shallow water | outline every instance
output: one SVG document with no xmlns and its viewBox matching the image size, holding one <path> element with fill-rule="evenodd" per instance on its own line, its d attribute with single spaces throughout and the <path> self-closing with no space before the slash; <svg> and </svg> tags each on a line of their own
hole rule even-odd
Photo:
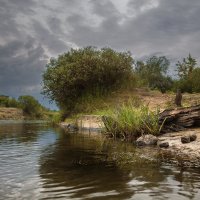
<svg viewBox="0 0 200 200">
<path fill-rule="evenodd" d="M 148 154 L 150 149 L 143 150 L 135 149 L 132 145 L 119 142 L 115 142 L 103 139 L 99 137 L 91 137 L 89 133 L 81 134 L 68 134 L 59 129 L 52 128 L 40 122 L 35 123 L 10 121 L 2 121 L 0 124 L 0 199 L 74 199 L 182 199 L 200 199 L 200 169 L 183 169 L 165 164 L 159 164 L 154 157 L 150 161 L 145 157 L 151 157 L 152 153 Z M 145 158 L 141 158 L 141 153 L 144 153 Z"/>
</svg>

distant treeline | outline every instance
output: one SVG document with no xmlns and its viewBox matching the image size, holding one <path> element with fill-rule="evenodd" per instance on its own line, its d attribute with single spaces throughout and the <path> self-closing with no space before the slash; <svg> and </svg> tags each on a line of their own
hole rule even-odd
<svg viewBox="0 0 200 200">
<path fill-rule="evenodd" d="M 48 109 L 41 105 L 34 97 L 30 96 L 20 96 L 18 99 L 12 98 L 8 96 L 0 95 L 0 107 L 8 107 L 21 108 L 23 111 L 25 116 L 32 118 L 38 119 L 44 118 L 48 110 Z"/>
<path fill-rule="evenodd" d="M 170 64 L 169 60 L 164 56 L 153 56 L 144 61 L 137 61 L 133 59 L 130 52 L 118 52 L 108 48 L 99 49 L 92 47 L 85 47 L 87 48 L 76 49 L 72 49 L 56 58 L 52 58 L 47 65 L 46 70 L 43 75 L 43 93 L 52 100 L 56 102 L 63 112 L 67 115 L 76 109 L 76 106 L 82 102 L 86 97 L 97 98 L 100 96 L 109 94 L 112 91 L 122 88 L 126 88 L 141 87 L 145 86 L 150 88 L 159 90 L 163 93 L 167 91 L 175 91 L 180 88 L 182 92 L 200 92 L 200 69 L 197 65 L 197 61 L 189 53 L 189 56 L 176 64 L 176 70 L 173 74 L 178 78 L 174 79 L 168 73 Z"/>
</svg>

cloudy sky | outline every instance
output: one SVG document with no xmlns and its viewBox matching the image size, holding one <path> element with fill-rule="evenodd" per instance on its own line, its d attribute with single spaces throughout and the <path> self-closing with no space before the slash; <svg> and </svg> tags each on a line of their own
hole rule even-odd
<svg viewBox="0 0 200 200">
<path fill-rule="evenodd" d="M 200 0 L 0 0 L 0 93 L 16 97 L 23 94 L 31 94 L 43 101 L 40 94 L 41 86 L 41 75 L 49 58 L 54 57 L 72 48 L 86 47 L 84 46 L 110 47 L 120 51 L 130 50 L 136 59 L 141 59 L 153 55 L 166 55 L 171 61 L 179 60 L 187 56 L 189 52 L 196 58 L 199 58 L 200 46 Z"/>
</svg>

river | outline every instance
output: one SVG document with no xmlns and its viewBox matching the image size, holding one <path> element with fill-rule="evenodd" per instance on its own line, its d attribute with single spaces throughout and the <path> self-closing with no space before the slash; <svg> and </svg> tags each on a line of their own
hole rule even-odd
<svg viewBox="0 0 200 200">
<path fill-rule="evenodd" d="M 146 156 L 150 150 L 145 150 L 137 149 L 130 144 L 105 139 L 98 136 L 91 136 L 90 133 L 74 133 L 69 134 L 58 128 L 53 128 L 43 123 L 36 122 L 0 121 L 0 199 L 4 200 L 15 199 L 26 199 L 30 200 L 45 199 L 117 199 L 176 199 L 200 199 L 200 169 L 185 169 L 170 165 L 158 162 L 153 156 L 151 160 L 141 156 L 143 151 Z"/>
</svg>

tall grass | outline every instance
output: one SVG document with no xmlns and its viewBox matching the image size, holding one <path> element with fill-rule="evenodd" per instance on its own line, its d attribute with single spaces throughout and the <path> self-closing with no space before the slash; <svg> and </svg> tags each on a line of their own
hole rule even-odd
<svg viewBox="0 0 200 200">
<path fill-rule="evenodd" d="M 154 112 L 149 110 L 148 106 L 143 106 L 135 107 L 133 104 L 129 103 L 127 104 L 123 104 L 120 108 L 112 110 L 109 110 L 107 114 L 105 113 L 103 117 L 103 121 L 105 126 L 106 132 L 114 137 L 122 138 L 126 140 L 133 140 L 137 138 L 139 136 L 143 134 L 150 134 L 157 135 L 160 131 L 161 128 L 159 124 L 158 117 L 158 110 Z"/>
<path fill-rule="evenodd" d="M 48 117 L 49 121 L 52 125 L 56 125 L 60 123 L 62 120 L 61 113 L 57 111 L 55 112 L 50 112 Z"/>
</svg>

